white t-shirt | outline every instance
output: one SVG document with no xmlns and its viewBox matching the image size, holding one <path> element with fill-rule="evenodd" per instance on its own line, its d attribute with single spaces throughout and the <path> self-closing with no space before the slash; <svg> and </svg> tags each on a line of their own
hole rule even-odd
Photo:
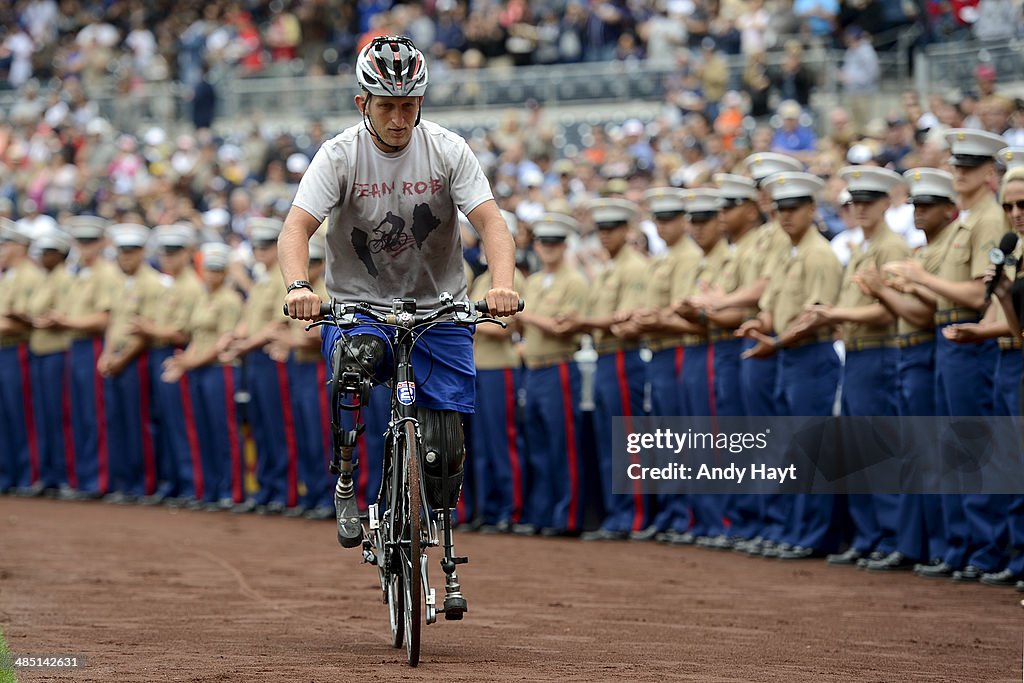
<svg viewBox="0 0 1024 683">
<path fill-rule="evenodd" d="M 422 120 L 405 149 L 395 153 L 385 153 L 376 146 L 362 121 L 321 145 L 300 182 L 293 204 L 320 220 L 329 215 L 327 239 L 327 288 L 332 297 L 346 301 L 366 301 L 379 310 L 390 310 L 393 298 L 416 298 L 420 311 L 437 307 L 439 293 L 448 291 L 458 300 L 467 297 L 457 210 L 467 214 L 494 196 L 479 163 L 463 138 L 434 123 Z"/>
</svg>

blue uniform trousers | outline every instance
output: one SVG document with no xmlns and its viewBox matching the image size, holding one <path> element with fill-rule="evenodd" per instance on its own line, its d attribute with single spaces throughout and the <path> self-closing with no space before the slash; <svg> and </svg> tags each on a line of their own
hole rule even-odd
<svg viewBox="0 0 1024 683">
<path fill-rule="evenodd" d="M 259 489 L 253 499 L 259 504 L 273 503 L 295 507 L 297 500 L 297 449 L 292 405 L 285 364 L 277 362 L 261 351 L 253 351 L 245 357 L 245 367 L 247 386 L 251 396 L 249 418 L 257 450 L 257 478 Z"/>
<path fill-rule="evenodd" d="M 0 492 L 13 488 L 27 488 L 38 475 L 38 446 L 32 409 L 32 392 L 27 345 L 22 344 L 0 348 Z"/>
<path fill-rule="evenodd" d="M 155 347 L 150 349 L 150 381 L 153 389 L 154 423 L 156 434 L 158 473 L 158 493 L 183 498 L 200 500 L 205 498 L 199 440 L 196 428 L 188 375 L 184 375 L 177 383 L 168 383 L 161 380 L 163 363 L 174 354 L 174 347 Z"/>
<path fill-rule="evenodd" d="M 724 341 L 714 342 L 712 346 L 716 415 L 729 417 L 746 415 L 746 408 L 743 398 L 743 382 L 740 356 L 742 352 L 743 342 L 739 339 L 728 339 Z M 738 538 L 752 538 L 760 534 L 762 528 L 760 496 L 750 494 L 720 495 L 719 497 L 723 504 L 725 516 L 730 523 L 729 535 Z"/>
<path fill-rule="evenodd" d="M 778 374 L 778 395 L 786 414 L 793 416 L 828 416 L 833 414 L 833 407 L 841 369 L 839 359 L 831 342 L 818 342 L 781 351 Z M 835 496 L 812 494 L 792 496 L 790 516 L 781 538 L 783 542 L 823 552 L 835 549 L 840 539 L 834 524 Z"/>
<path fill-rule="evenodd" d="M 643 415 L 644 365 L 637 350 L 615 352 L 599 355 L 594 388 L 595 400 L 594 425 L 596 448 L 601 476 L 606 516 L 600 528 L 611 531 L 636 531 L 645 528 L 649 524 L 648 499 L 640 491 L 639 482 L 635 482 L 634 493 L 612 495 L 612 419 L 616 416 L 625 416 L 627 433 L 632 428 L 631 417 Z"/>
<path fill-rule="evenodd" d="M 295 426 L 298 458 L 299 506 L 309 508 L 326 505 L 333 495 L 334 479 L 330 473 L 331 446 L 328 404 L 327 368 L 323 361 L 301 361 L 292 356 L 287 365 Z"/>
<path fill-rule="evenodd" d="M 944 556 L 947 550 L 942 526 L 942 497 L 937 494 L 904 494 L 900 499 L 898 537 L 897 550 L 905 556 L 925 563 Z M 900 416 L 929 416 L 935 414 L 934 371 L 935 344 L 933 340 L 900 349 L 899 371 L 900 385 Z M 904 469 L 910 474 L 918 466 L 912 462 L 907 462 Z"/>
<path fill-rule="evenodd" d="M 651 396 L 652 414 L 656 416 L 681 416 L 690 414 L 683 404 L 683 393 L 679 384 L 686 351 L 683 347 L 673 347 L 654 352 L 646 367 L 647 371 L 647 382 L 650 386 Z M 656 499 L 657 511 L 652 523 L 659 531 L 671 530 L 682 533 L 688 530 L 690 525 L 690 514 L 687 496 L 683 494 L 659 494 Z"/>
<path fill-rule="evenodd" d="M 148 352 L 144 351 L 127 364 L 121 374 L 106 378 L 105 385 L 108 425 L 111 485 L 111 490 L 128 495 L 137 496 L 154 493 L 156 488 L 156 458 L 151 409 L 151 396 Z"/>
<path fill-rule="evenodd" d="M 778 355 L 765 359 L 743 359 L 740 363 L 740 375 L 745 415 L 760 417 L 774 416 L 779 414 L 779 399 L 776 393 L 778 369 L 780 359 Z M 779 543 L 788 518 L 793 497 L 777 494 L 766 494 L 757 497 L 760 517 L 762 526 L 759 533 L 764 538 Z M 741 351 L 746 351 L 756 347 L 757 341 L 744 338 L 741 342 Z"/>
<path fill-rule="evenodd" d="M 476 407 L 473 419 L 472 443 L 467 462 L 472 467 L 474 475 L 474 499 L 476 515 L 487 524 L 520 521 L 523 513 L 524 495 L 527 489 L 524 438 L 517 420 L 517 402 L 521 381 L 520 368 L 476 370 Z"/>
<path fill-rule="evenodd" d="M 68 484 L 75 486 L 74 455 L 70 432 L 70 411 L 67 404 L 66 363 L 67 355 L 64 351 L 45 355 L 32 355 L 30 359 L 30 372 L 32 380 L 33 413 L 39 446 L 39 479 L 46 488 L 54 488 Z"/>
<path fill-rule="evenodd" d="M 580 456 L 579 424 L 580 373 L 574 362 L 563 362 L 556 365 L 526 370 L 524 380 L 526 402 L 524 419 L 527 449 L 527 486 L 522 520 L 526 523 L 571 532 L 579 531 L 582 527 L 585 508 L 582 498 L 582 464 Z"/>
<path fill-rule="evenodd" d="M 683 401 L 687 407 L 690 415 L 701 416 L 716 416 L 713 346 L 705 344 L 685 348 L 681 378 Z M 693 514 L 692 533 L 696 536 L 717 536 L 726 534 L 724 515 L 725 504 L 724 496 L 708 494 L 695 494 L 688 497 Z"/>
<path fill-rule="evenodd" d="M 941 334 L 941 325 L 936 331 L 936 390 L 937 412 L 942 415 L 959 416 L 990 416 L 994 414 L 994 374 L 999 354 L 998 344 L 993 340 L 977 344 L 957 344 L 948 340 Z M 984 571 L 993 571 L 1003 560 L 995 546 L 1005 526 L 1006 502 L 992 496 L 976 495 L 950 496 L 943 496 L 943 512 L 947 550 L 944 560 L 953 567 L 962 567 L 968 564 L 973 564 Z"/>
<path fill-rule="evenodd" d="M 69 385 L 72 431 L 74 443 L 78 490 L 87 493 L 107 493 L 110 481 L 109 464 L 109 449 L 103 380 L 96 368 L 103 345 L 103 339 L 98 337 L 72 341 L 69 353 Z"/>
<path fill-rule="evenodd" d="M 841 404 L 843 416 L 876 416 L 895 417 L 898 413 L 898 376 L 892 372 L 898 362 L 898 350 L 894 348 L 879 348 L 847 352 L 843 372 Z M 896 549 L 899 499 L 897 495 L 871 495 L 854 494 L 846 496 L 847 509 L 853 528 L 853 535 L 849 544 L 864 555 L 875 549 L 886 554 Z"/>
<path fill-rule="evenodd" d="M 235 407 L 235 391 L 238 370 L 234 367 L 215 363 L 197 368 L 189 372 L 188 378 L 200 446 L 204 500 L 208 502 L 225 501 L 241 502 L 244 498 L 243 459 L 238 417 Z"/>
</svg>

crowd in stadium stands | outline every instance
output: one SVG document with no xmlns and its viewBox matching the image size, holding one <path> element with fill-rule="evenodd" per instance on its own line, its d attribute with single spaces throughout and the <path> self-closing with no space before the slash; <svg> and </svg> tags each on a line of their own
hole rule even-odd
<svg viewBox="0 0 1024 683">
<path fill-rule="evenodd" d="M 754 176 L 760 155 L 809 171 L 816 201 L 812 231 L 831 241 L 836 267 L 861 258 L 869 250 L 853 207 L 889 198 L 884 218 L 902 257 L 925 246 L 931 235 L 917 228 L 905 183 L 856 190 L 845 166 L 907 172 L 950 164 L 950 130 L 1006 147 L 1019 160 L 1024 142 L 1024 103 L 997 92 L 994 66 L 980 61 L 968 88 L 921 98 L 908 91 L 894 110 L 880 113 L 871 99 L 872 46 L 863 29 L 907 23 L 912 3 L 815 1 L 769 2 L 568 3 L 565 8 L 515 0 L 502 4 L 439 2 L 391 6 L 387 2 L 152 3 L 28 0 L 4 6 L 0 73 L 18 90 L 15 104 L 0 120 L 0 419 L 0 492 L 175 504 L 331 518 L 331 477 L 325 469 L 324 397 L 315 391 L 324 369 L 315 346 L 280 319 L 274 240 L 308 162 L 332 132 L 314 120 L 298 135 L 241 121 L 234 132 L 214 134 L 209 115 L 193 111 L 194 133 L 174 135 L 159 127 L 131 130 L 98 115 L 89 91 L 110 78 L 127 93 L 140 81 L 182 81 L 201 98 L 216 98 L 205 73 L 227 63 L 254 74 L 299 57 L 305 73 L 336 70 L 370 34 L 407 31 L 453 69 L 475 64 L 554 62 L 623 58 L 672 59 L 680 79 L 654 120 L 584 126 L 574 144 L 561 141 L 543 106 L 533 103 L 469 140 L 516 235 L 519 269 L 541 289 L 558 239 L 568 242 L 567 259 L 594 293 L 604 293 L 610 258 L 593 202 L 598 199 L 628 201 L 635 212 L 604 223 L 609 231 L 624 227 L 643 283 L 650 279 L 645 260 L 673 252 L 655 223 L 688 215 L 697 224 L 724 207 L 717 203 L 652 210 L 652 188 L 707 189 L 722 173 Z M 583 530 L 586 512 L 609 515 L 591 538 L 653 540 L 738 549 L 753 555 L 800 559 L 846 548 L 831 560 L 885 570 L 917 568 L 922 575 L 1007 585 L 1024 580 L 1023 554 L 1005 555 L 1007 539 L 1021 549 L 1018 503 L 990 500 L 967 504 L 971 530 L 957 501 L 926 504 L 896 514 L 893 500 L 849 503 L 856 535 L 813 543 L 784 525 L 788 513 L 808 526 L 821 501 L 798 499 L 796 505 L 665 501 L 610 524 L 622 501 L 606 490 L 584 493 L 583 478 L 597 476 L 601 421 L 575 414 L 581 397 L 574 383 L 566 403 L 517 405 L 516 367 L 484 364 L 481 375 L 505 388 L 479 395 L 501 398 L 497 434 L 517 435 L 491 469 L 474 464 L 461 505 L 461 519 L 485 523 L 488 530 L 575 535 Z M 1020 10 L 1013 2 L 927 2 L 918 10 L 933 40 L 1016 32 Z M 815 124 L 808 106 L 816 77 L 801 62 L 809 35 L 840 39 L 846 50 L 845 100 Z M 574 423 L 571 476 L 545 474 L 527 418 L 560 414 Z M 606 398 L 617 380 L 644 383 L 644 365 L 606 368 L 599 360 L 596 410 L 616 415 Z M 740 88 L 723 79 L 720 53 L 744 53 L 750 59 Z M 244 390 L 277 393 L 283 416 L 253 415 Z M 487 277 L 471 229 L 463 233 L 469 280 Z M 372 495 L 378 444 L 364 445 L 361 496 Z M 756 195 L 730 196 L 730 208 L 758 203 L 766 218 L 774 211 L 771 193 Z M 181 312 L 203 287 L 217 293 L 217 309 Z M 962 167 L 993 162 L 995 148 L 960 151 Z M 785 50 L 783 67 L 768 71 L 758 56 L 771 47 Z M 943 311 L 945 325 L 977 320 L 960 305 Z M 923 520 L 911 550 L 896 523 Z M 242 448 L 249 435 L 255 450 L 255 489 Z M 825 324 L 814 352 L 829 353 L 833 336 Z M 944 202 L 954 212 L 953 195 L 919 196 L 921 205 Z M 496 456 L 472 441 L 470 462 Z M 551 367 L 573 366 L 574 342 Z M 1002 213 L 987 229 L 997 235 L 1009 228 Z M 686 344 L 708 351 L 709 330 Z M 543 354 L 525 363 L 529 372 L 547 368 Z M 628 324 L 630 309 L 611 302 L 612 311 Z M 1007 338 L 1006 351 L 1019 358 L 1020 339 Z M 171 279 L 193 294 L 170 295 Z M 623 343 L 611 353 L 635 353 L 638 345 Z M 914 342 L 938 343 L 933 329 Z M 1012 405 L 998 393 L 986 404 Z M 553 385 L 566 388 L 575 368 Z M 896 353 L 896 336 L 882 350 Z"/>
</svg>

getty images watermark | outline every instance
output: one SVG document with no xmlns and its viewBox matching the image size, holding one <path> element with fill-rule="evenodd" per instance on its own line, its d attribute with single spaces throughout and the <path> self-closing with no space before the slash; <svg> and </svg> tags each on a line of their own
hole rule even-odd
<svg viewBox="0 0 1024 683">
<path fill-rule="evenodd" d="M 621 417 L 613 419 L 613 493 L 726 493 L 755 494 L 788 493 L 857 494 L 1020 494 L 1024 493 L 1024 442 L 1021 419 L 1016 417 Z"/>
</svg>

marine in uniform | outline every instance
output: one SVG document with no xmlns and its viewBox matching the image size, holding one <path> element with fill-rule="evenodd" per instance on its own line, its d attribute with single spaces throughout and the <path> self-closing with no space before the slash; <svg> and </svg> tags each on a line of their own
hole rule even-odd
<svg viewBox="0 0 1024 683">
<path fill-rule="evenodd" d="M 102 379 L 97 370 L 97 363 L 103 351 L 103 343 L 115 297 L 121 287 L 121 274 L 116 265 L 102 257 L 107 244 L 106 231 L 109 222 L 96 216 L 77 216 L 67 220 L 63 225 L 74 240 L 78 258 L 73 274 L 73 282 L 57 309 L 49 317 L 54 328 L 66 330 L 70 336 L 68 387 L 77 479 L 77 498 L 94 498 L 110 492 L 109 443 L 107 428 L 107 411 Z"/>
<path fill-rule="evenodd" d="M 474 516 L 483 522 L 482 532 L 508 532 L 522 517 L 526 483 L 524 479 L 525 461 L 525 442 L 517 417 L 517 402 L 521 384 L 521 360 L 511 338 L 518 324 L 514 321 L 506 329 L 496 325 L 477 326 L 474 336 L 474 355 L 476 371 L 476 401 L 468 459 L 474 474 L 472 487 Z M 475 278 L 468 294 L 472 302 L 484 299 L 492 284 L 490 270 L 486 270 Z M 523 291 L 524 279 L 517 269 L 514 273 L 514 290 Z M 523 521 L 526 525 L 516 530 L 527 534 L 540 528 Z"/>
<path fill-rule="evenodd" d="M 935 414 L 934 369 L 935 342 L 934 325 L 935 299 L 929 296 L 919 297 L 903 282 L 884 278 L 881 269 L 867 268 L 854 275 L 853 279 L 864 292 L 878 300 L 897 318 L 899 412 L 900 416 L 929 416 Z M 884 558 L 868 561 L 867 568 L 873 571 L 909 570 L 918 564 L 927 564 L 934 558 L 942 558 L 947 551 L 942 520 L 942 501 L 939 495 L 904 494 L 899 498 L 897 548 Z M 956 194 L 951 173 L 931 168 L 913 168 L 902 174 L 909 187 L 909 197 L 914 206 L 915 226 L 924 232 L 928 244 L 913 256 L 927 272 L 936 273 L 940 264 L 943 246 L 956 212 Z M 909 461 L 906 468 L 914 468 L 914 463 Z"/>
<path fill-rule="evenodd" d="M 605 517 L 599 529 L 582 535 L 584 540 L 624 540 L 633 531 L 638 531 L 649 526 L 648 498 L 640 493 L 638 483 L 631 494 L 612 494 L 612 420 L 616 415 L 624 418 L 627 431 L 631 429 L 633 416 L 643 415 L 644 368 L 640 353 L 640 331 L 628 322 L 628 312 L 644 307 L 649 263 L 635 248 L 628 244 L 629 232 L 640 212 L 634 203 L 623 199 L 596 199 L 587 206 L 603 247 L 610 259 L 594 284 L 586 317 L 564 316 L 564 320 L 577 321 L 569 329 L 592 332 L 598 356 L 594 390 L 595 407 L 594 418 L 596 448 L 603 496 Z"/>
<path fill-rule="evenodd" d="M 813 316 L 806 324 L 823 329 L 837 327 L 841 329 L 844 352 L 841 399 L 841 413 L 846 416 L 895 416 L 899 414 L 897 375 L 892 372 L 898 363 L 895 316 L 871 295 L 865 293 L 854 279 L 857 275 L 869 269 L 880 271 L 886 263 L 902 261 L 911 254 L 906 242 L 892 231 L 885 222 L 885 213 L 890 207 L 889 194 L 904 181 L 900 174 L 883 168 L 852 166 L 841 169 L 839 173 L 852 197 L 853 211 L 864 234 L 864 242 L 854 249 L 847 265 L 836 306 L 820 305 L 812 307 Z M 828 563 L 834 565 L 854 565 L 882 559 L 895 550 L 899 501 L 896 495 L 851 494 L 846 497 L 847 510 L 852 524 L 853 535 L 846 551 L 827 557 Z"/>
<path fill-rule="evenodd" d="M 31 237 L 12 221 L 0 217 L 0 262 L 4 269 L 0 282 L 0 493 L 12 492 L 39 493 L 41 489 L 34 490 L 30 487 L 39 479 L 39 448 L 32 408 L 32 387 L 30 373 L 28 342 L 30 330 L 25 314 L 28 298 L 43 279 L 43 274 L 28 254 Z"/>
<path fill-rule="evenodd" d="M 817 176 L 799 172 L 782 172 L 769 177 L 764 182 L 774 200 L 780 227 L 791 243 L 788 259 L 773 277 L 760 303 L 761 311 L 756 319 L 743 324 L 740 332 L 755 339 L 758 344 L 744 354 L 747 358 L 769 357 L 778 351 L 780 356 L 778 373 L 780 414 L 794 416 L 832 416 L 839 378 L 840 362 L 833 346 L 831 332 L 810 327 L 804 323 L 808 306 L 836 303 L 843 271 L 828 242 L 814 227 L 815 197 L 825 185 Z M 799 495 L 791 498 L 791 511 L 779 545 L 764 552 L 782 559 L 800 559 L 826 553 L 838 546 L 838 536 L 833 526 L 833 496 Z"/>
<path fill-rule="evenodd" d="M 991 133 L 966 129 L 952 129 L 945 134 L 950 148 L 955 188 L 960 196 L 960 214 L 944 244 L 938 272 L 931 275 L 915 261 L 909 260 L 890 268 L 900 276 L 930 291 L 936 299 L 935 327 L 936 335 L 936 393 L 938 414 L 984 416 L 993 414 L 994 375 L 1000 349 L 994 340 L 965 344 L 955 342 L 957 332 L 945 329 L 959 323 L 978 323 L 985 305 L 983 275 L 989 264 L 988 252 L 999 243 L 1008 226 L 1006 218 L 990 188 L 995 177 L 995 155 L 1006 146 L 1002 137 Z M 1004 562 L 1002 542 L 1006 534 L 1007 500 L 998 496 L 966 495 L 944 497 L 943 507 L 948 548 L 942 563 L 920 568 L 918 574 L 929 577 L 952 577 L 964 581 L 979 580 L 982 573 L 996 571 Z"/>
<path fill-rule="evenodd" d="M 680 388 L 686 350 L 683 345 L 683 330 L 699 331 L 700 327 L 680 319 L 672 309 L 672 289 L 677 277 L 684 281 L 695 273 L 704 254 L 687 232 L 686 191 L 679 188 L 663 187 L 650 189 L 644 195 L 644 202 L 652 216 L 659 235 L 666 243 L 668 251 L 655 259 L 652 265 L 643 308 L 632 312 L 630 319 L 642 330 L 650 358 L 646 364 L 647 383 L 650 388 L 652 415 L 669 416 L 686 414 Z M 649 527 L 632 535 L 640 541 L 653 536 L 656 540 L 682 544 L 693 543 L 693 535 L 689 532 L 690 516 L 687 498 L 684 494 L 662 494 L 657 497 L 657 513 Z"/>
<path fill-rule="evenodd" d="M 202 462 L 188 375 L 182 375 L 177 382 L 167 382 L 162 379 L 164 363 L 188 344 L 190 336 L 189 322 L 195 305 L 202 298 L 203 286 L 191 263 L 190 249 L 194 246 L 195 235 L 192 227 L 184 225 L 157 226 L 153 236 L 158 252 L 159 265 L 167 287 L 163 302 L 147 316 L 141 316 L 133 322 L 131 330 L 146 340 L 149 346 L 149 363 L 157 444 L 158 484 L 156 492 L 145 502 L 158 503 L 168 498 L 177 499 L 176 503 L 198 505 L 205 497 Z"/>
<path fill-rule="evenodd" d="M 224 350 L 221 362 L 231 362 L 242 357 L 245 381 L 250 397 L 248 420 L 256 442 L 258 491 L 253 498 L 242 503 L 236 510 L 281 513 L 288 507 L 297 506 L 298 458 L 294 418 L 286 365 L 271 358 L 264 349 L 287 323 L 279 306 L 287 290 L 279 275 L 277 260 L 277 239 L 283 223 L 275 219 L 257 218 L 250 221 L 250 237 L 259 269 L 245 305 L 241 321 L 234 331 L 218 342 Z"/>
<path fill-rule="evenodd" d="M 532 227 L 534 249 L 542 269 L 529 277 L 521 291 L 528 307 L 517 317 L 523 329 L 522 356 L 525 367 L 523 383 L 525 397 L 524 422 L 526 441 L 527 480 L 522 521 L 539 529 L 542 535 L 576 535 L 582 528 L 585 507 L 583 497 L 583 464 L 580 451 L 580 371 L 573 358 L 578 346 L 578 336 L 558 320 L 562 316 L 584 308 L 588 292 L 587 280 L 566 260 L 566 239 L 580 231 L 576 219 L 557 213 L 546 213 Z"/>
<path fill-rule="evenodd" d="M 242 440 L 239 433 L 240 421 L 236 410 L 235 395 L 238 384 L 238 367 L 232 364 L 219 362 L 217 344 L 220 338 L 234 329 L 242 316 L 242 298 L 228 281 L 226 274 L 230 259 L 230 248 L 224 244 L 212 242 L 201 246 L 203 293 L 192 309 L 188 324 L 190 340 L 184 352 L 172 355 L 163 362 L 161 381 L 173 385 L 186 376 L 200 449 L 203 489 L 202 501 L 211 509 L 226 509 L 244 500 Z"/>
<path fill-rule="evenodd" d="M 169 284 L 145 260 L 146 248 L 151 236 L 150 228 L 137 224 L 118 224 L 108 231 L 117 252 L 117 262 L 123 275 L 120 289 L 115 295 L 102 353 L 97 361 L 97 370 L 105 379 L 105 397 L 111 490 L 105 500 L 115 503 L 129 502 L 141 496 L 154 493 L 157 485 L 156 452 L 153 417 L 150 363 L 147 339 L 133 331 L 135 321 L 140 318 L 152 318 L 163 304 Z"/>
<path fill-rule="evenodd" d="M 67 357 L 70 340 L 66 332 L 53 326 L 47 316 L 61 305 L 62 297 L 70 290 L 72 279 L 65 262 L 71 247 L 70 236 L 53 226 L 41 232 L 33 242 L 33 250 L 38 251 L 40 264 L 45 273 L 43 279 L 29 296 L 25 309 L 26 316 L 32 327 L 29 340 L 33 409 L 39 446 L 39 480 L 45 489 L 56 490 L 77 487 L 74 457 L 74 446 L 70 430 L 70 413 L 65 382 Z"/>
</svg>

